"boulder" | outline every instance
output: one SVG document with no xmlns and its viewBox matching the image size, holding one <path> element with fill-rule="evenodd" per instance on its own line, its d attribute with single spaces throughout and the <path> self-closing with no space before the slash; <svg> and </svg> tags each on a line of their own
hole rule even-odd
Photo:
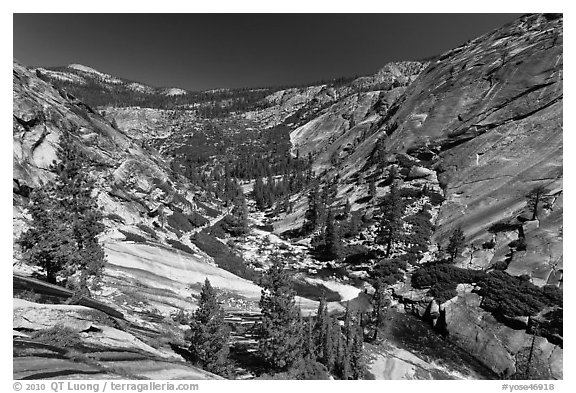
<svg viewBox="0 0 576 393">
<path fill-rule="evenodd" d="M 436 176 L 436 174 L 433 170 L 420 166 L 412 166 L 406 178 L 406 180 L 422 179 L 423 178 L 431 180 Z"/>
</svg>

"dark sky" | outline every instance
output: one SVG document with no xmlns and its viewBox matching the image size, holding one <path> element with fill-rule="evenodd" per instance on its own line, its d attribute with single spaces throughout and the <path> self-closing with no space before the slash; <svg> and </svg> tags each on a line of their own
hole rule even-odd
<svg viewBox="0 0 576 393">
<path fill-rule="evenodd" d="M 441 53 L 515 19 L 520 14 L 14 14 L 14 58 L 26 65 L 53 66 L 80 63 L 114 75 L 156 86 L 175 86 L 195 90 L 223 87 L 249 87 L 302 83 L 341 76 L 374 73 L 387 62 L 396 60 L 419 59 Z"/>
</svg>

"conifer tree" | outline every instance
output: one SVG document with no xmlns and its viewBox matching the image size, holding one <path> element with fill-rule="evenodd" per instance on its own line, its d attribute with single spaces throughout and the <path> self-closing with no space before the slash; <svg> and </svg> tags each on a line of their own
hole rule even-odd
<svg viewBox="0 0 576 393">
<path fill-rule="evenodd" d="M 360 321 L 360 315 L 357 314 L 353 321 L 349 330 L 349 334 L 350 336 L 348 340 L 349 344 L 349 357 L 351 378 L 355 380 L 364 378 L 365 371 L 365 367 L 363 355 L 363 330 Z"/>
<path fill-rule="evenodd" d="M 346 341 L 346 337 L 341 334 L 339 325 L 338 320 L 334 318 L 333 321 L 333 331 L 338 333 L 334 335 L 334 344 L 336 356 L 335 357 L 335 363 L 333 371 L 334 374 L 341 379 L 346 380 L 350 379 L 350 355 L 348 346 Z"/>
<path fill-rule="evenodd" d="M 453 232 L 451 236 L 447 247 L 447 251 L 449 255 L 451 263 L 452 261 L 453 263 L 455 259 L 462 250 L 464 248 L 465 242 L 464 232 L 462 231 L 461 227 L 457 227 Z"/>
<path fill-rule="evenodd" d="M 387 313 L 389 302 L 386 298 L 384 290 L 385 289 L 384 282 L 379 278 L 375 285 L 375 292 L 372 299 L 372 324 L 374 330 L 372 340 L 376 342 L 378 335 L 378 331 L 384 326 L 385 318 Z"/>
<path fill-rule="evenodd" d="M 538 208 L 542 198 L 546 193 L 546 189 L 542 186 L 537 186 L 528 193 L 526 197 L 527 199 L 527 204 L 529 209 L 532 214 L 532 220 L 536 220 L 538 216 Z"/>
<path fill-rule="evenodd" d="M 350 214 L 351 210 L 351 204 L 349 199 L 347 197 L 344 209 L 344 213 L 347 218 Z"/>
<path fill-rule="evenodd" d="M 381 210 L 382 216 L 380 222 L 378 233 L 378 240 L 383 243 L 386 247 L 385 257 L 388 258 L 391 252 L 391 248 L 394 242 L 401 238 L 402 222 L 402 215 L 404 208 L 402 200 L 395 182 L 393 182 L 390 188 L 390 192 L 384 199 L 381 205 Z"/>
<path fill-rule="evenodd" d="M 317 352 L 318 359 L 321 361 L 326 358 L 325 350 L 324 345 L 327 332 L 327 324 L 328 320 L 327 309 L 327 305 L 326 298 L 322 297 L 319 302 L 317 313 L 313 330 L 314 341 Z"/>
<path fill-rule="evenodd" d="M 343 246 L 339 231 L 335 224 L 335 218 L 333 213 L 331 209 L 328 212 L 326 223 L 326 228 L 324 240 L 325 240 L 325 248 L 326 256 L 330 259 L 338 259 L 342 257 L 343 251 Z"/>
<path fill-rule="evenodd" d="M 312 318 L 308 318 L 303 324 L 304 325 L 303 344 L 303 357 L 307 359 L 316 361 L 317 352 L 314 337 L 314 323 Z"/>
<path fill-rule="evenodd" d="M 301 327 L 299 317 L 300 312 L 295 303 L 294 298 L 295 294 L 290 285 L 290 278 L 279 256 L 274 254 L 271 258 L 272 264 L 261 280 L 260 284 L 262 291 L 260 302 L 262 317 L 258 327 L 259 345 L 259 352 L 263 360 L 273 369 L 278 371 L 288 369 L 301 355 L 302 346 L 301 339 Z"/>
<path fill-rule="evenodd" d="M 232 235 L 236 236 L 246 234 L 248 231 L 248 211 L 245 198 L 243 193 L 239 193 L 234 200 L 234 206 L 231 212 L 230 221 L 230 226 L 228 229 Z"/>
<path fill-rule="evenodd" d="M 186 336 L 190 344 L 189 349 L 195 360 L 199 364 L 205 369 L 211 372 L 222 375 L 226 375 L 228 371 L 228 358 L 229 348 L 228 344 L 230 331 L 224 320 L 224 311 L 218 301 L 216 292 L 211 285 L 207 277 L 201 290 L 198 309 L 195 310 L 193 317 L 190 323 L 190 329 L 187 333 Z"/>
<path fill-rule="evenodd" d="M 76 266 L 76 246 L 72 230 L 63 213 L 58 207 L 57 201 L 50 190 L 41 187 L 32 191 L 30 195 L 30 202 L 29 211 L 33 220 L 32 227 L 22 234 L 19 241 L 23 251 L 23 261 L 41 267 L 46 273 L 46 281 L 57 285 L 57 279 L 60 274 L 68 270 L 69 265 Z"/>
<path fill-rule="evenodd" d="M 105 254 L 102 246 L 98 243 L 97 236 L 103 232 L 102 214 L 93 195 L 95 185 L 88 172 L 89 166 L 88 159 L 73 142 L 69 133 L 62 133 L 57 155 L 59 161 L 52 164 L 51 168 L 57 175 L 53 183 L 43 185 L 32 193 L 30 210 L 33 220 L 31 228 L 22 235 L 18 242 L 22 248 L 24 261 L 42 267 L 46 273 L 48 283 L 56 283 L 59 275 L 62 279 L 62 283 L 75 290 L 77 295 L 90 296 L 89 286 L 98 287 L 105 261 Z M 74 274 L 78 280 L 69 280 Z"/>
<path fill-rule="evenodd" d="M 375 178 L 374 176 L 370 179 L 369 184 L 369 195 L 373 201 L 376 197 L 376 187 Z"/>
<path fill-rule="evenodd" d="M 329 317 L 326 321 L 326 333 L 323 344 L 324 348 L 324 356 L 321 362 L 326 366 L 328 370 L 334 373 L 336 370 L 341 335 L 339 323 L 336 318 Z"/>
<path fill-rule="evenodd" d="M 306 223 L 304 225 L 307 231 L 314 231 L 318 227 L 320 218 L 319 213 L 319 206 L 320 202 L 319 199 L 319 190 L 317 182 L 308 195 L 308 208 L 305 214 Z"/>
</svg>

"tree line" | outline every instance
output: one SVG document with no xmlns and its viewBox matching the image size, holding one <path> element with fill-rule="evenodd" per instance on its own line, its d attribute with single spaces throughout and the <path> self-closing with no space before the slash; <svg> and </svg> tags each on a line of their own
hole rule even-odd
<svg viewBox="0 0 576 393">
<path fill-rule="evenodd" d="M 296 303 L 290 277 L 281 258 L 274 254 L 269 261 L 271 265 L 259 282 L 262 289 L 260 301 L 261 316 L 254 329 L 257 340 L 257 354 L 265 368 L 264 377 L 278 379 L 327 379 L 331 376 L 340 379 L 363 379 L 366 375 L 366 359 L 363 349 L 365 340 L 376 340 L 377 333 L 384 323 L 388 304 L 384 296 L 383 287 L 379 287 L 373 297 L 373 310 L 369 313 L 361 313 L 347 308 L 341 320 L 329 314 L 326 299 L 321 299 L 315 316 L 303 317 L 300 309 Z M 230 377 L 232 363 L 228 357 L 230 350 L 230 328 L 225 324 L 223 307 L 218 303 L 218 295 L 207 278 L 200 293 L 198 308 L 193 314 L 189 323 L 191 328 L 186 336 L 189 343 L 188 350 L 194 363 L 212 372 Z"/>
</svg>

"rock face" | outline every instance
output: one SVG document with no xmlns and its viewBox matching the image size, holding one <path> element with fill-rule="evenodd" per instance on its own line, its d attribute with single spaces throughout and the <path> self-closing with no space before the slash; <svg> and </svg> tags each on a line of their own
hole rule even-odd
<svg viewBox="0 0 576 393">
<path fill-rule="evenodd" d="M 183 332 L 169 316 L 176 310 L 192 310 L 197 302 L 190 296 L 198 292 L 206 276 L 215 282 L 215 287 L 227 287 L 231 296 L 253 302 L 259 297 L 259 287 L 215 266 L 212 259 L 189 242 L 190 234 L 197 230 L 190 222 L 182 228 L 179 224 L 193 213 L 201 216 L 210 223 L 223 217 L 218 200 L 206 200 L 202 190 L 189 184 L 185 179 L 174 174 L 161 156 L 156 152 L 143 146 L 79 100 L 45 82 L 19 64 L 14 62 L 13 96 L 14 100 L 13 133 L 13 179 L 14 236 L 18 236 L 29 225 L 26 207 L 30 190 L 52 180 L 54 176 L 50 169 L 62 132 L 68 132 L 91 161 L 90 174 L 96 181 L 96 197 L 103 210 L 106 229 L 100 239 L 108 256 L 101 291 L 94 291 L 95 298 L 119 310 L 130 320 L 109 324 L 100 323 L 107 317 L 98 311 L 81 306 L 47 305 L 14 299 L 15 358 L 14 363 L 14 378 L 34 378 L 88 376 L 103 377 L 212 379 L 216 376 L 188 366 L 170 347 L 169 343 L 182 344 Z M 26 335 L 49 330 L 62 326 L 79 334 L 78 351 L 97 348 L 97 357 L 75 364 L 72 360 L 79 354 L 54 346 L 44 346 Z M 33 273 L 30 267 L 16 263 L 14 270 L 25 275 Z M 182 249 L 186 242 L 189 252 L 178 251 L 171 246 L 178 241 Z M 19 249 L 15 246 L 15 261 L 19 262 Z M 208 208 L 213 216 L 205 219 Z M 175 214 L 179 219 L 170 219 Z"/>
<path fill-rule="evenodd" d="M 377 181 L 384 180 L 391 164 L 400 165 L 400 175 L 405 185 L 428 186 L 442 191 L 446 199 L 438 211 L 433 242 L 445 246 L 451 233 L 460 226 L 465 233 L 467 248 L 457 260 L 457 265 L 464 268 L 488 269 L 497 263 L 506 265 L 506 271 L 513 275 L 528 275 L 535 285 L 562 285 L 563 265 L 562 253 L 563 175 L 562 163 L 563 63 L 563 20 L 561 15 L 527 15 L 503 27 L 447 52 L 431 63 L 395 97 L 379 96 L 356 124 L 365 124 L 368 131 L 341 160 L 334 159 L 329 166 L 323 152 L 316 153 L 316 168 L 328 169 L 328 177 L 339 179 L 338 205 L 346 200 L 357 201 L 368 192 L 367 176 L 375 176 Z M 515 371 L 518 359 L 531 344 L 532 335 L 507 327 L 479 308 L 479 296 L 468 293 L 446 307 L 444 323 L 451 339 L 500 375 L 509 375 Z M 331 112 L 332 108 L 293 132 L 293 142 L 305 142 L 308 133 L 312 151 L 314 143 L 329 145 L 324 140 L 346 141 L 355 138 L 355 127 L 346 127 L 338 115 L 350 113 L 350 106 L 343 110 Z M 562 378 L 562 348 L 539 337 L 534 344 L 540 349 L 535 353 L 541 374 L 551 378 Z M 531 220 L 526 195 L 537 186 L 542 186 L 546 190 L 535 221 Z M 425 304 L 410 303 L 414 312 L 423 315 L 430 305 L 429 298 Z M 305 203 L 301 211 L 289 216 L 276 227 L 282 228 L 306 209 Z M 352 210 L 365 209 L 365 205 L 352 203 Z M 526 243 L 525 249 L 514 244 L 521 240 Z M 378 185 L 377 195 L 383 195 Z M 321 129 L 325 140 L 319 138 Z"/>
<path fill-rule="evenodd" d="M 491 314 L 480 309 L 480 297 L 472 293 L 464 293 L 445 304 L 440 323 L 445 324 L 448 333 L 451 340 L 467 351 L 497 374 L 503 377 L 509 377 L 520 367 L 526 367 L 527 360 L 522 356 L 530 352 L 532 345 L 534 346 L 532 358 L 531 372 L 536 373 L 539 379 L 562 379 L 563 373 L 563 349 L 559 346 L 553 344 L 543 337 L 535 337 L 522 330 L 513 329 L 496 321 Z"/>
<path fill-rule="evenodd" d="M 534 15 L 523 17 L 511 24 L 454 49 L 430 64 L 408 88 L 395 105 L 399 108 L 387 124 L 397 124 L 397 129 L 382 141 L 387 156 L 403 152 L 425 161 L 434 155 L 436 170 L 447 200 L 440 210 L 435 238 L 442 243 L 457 226 L 463 227 L 468 242 L 479 246 L 492 238 L 487 229 L 495 223 L 503 221 L 518 223 L 516 217 L 527 211 L 525 195 L 536 186 L 545 186 L 549 205 L 539 216 L 539 225 L 524 224 L 524 233 L 528 245 L 526 253 L 516 253 L 508 269 L 511 274 L 529 274 L 541 285 L 548 282 L 558 282 L 557 271 L 562 269 L 562 146 L 563 50 L 562 17 Z M 495 252 L 498 257 L 500 249 L 508 250 L 508 244 L 496 244 Z"/>
<path fill-rule="evenodd" d="M 302 151 L 315 153 L 315 167 L 319 171 L 328 170 L 329 176 L 340 178 L 340 202 L 366 192 L 368 188 L 364 179 L 368 176 L 385 177 L 384 167 L 400 162 L 403 180 L 419 186 L 441 187 L 445 198 L 438 214 L 433 242 L 446 245 L 449 235 L 458 227 L 462 227 L 469 248 L 464 252 L 473 267 L 485 268 L 500 262 L 508 265 L 507 271 L 514 275 L 528 274 L 536 285 L 561 284 L 563 271 L 562 248 L 563 177 L 562 160 L 563 46 L 562 17 L 557 15 L 527 15 L 510 24 L 449 51 L 430 63 L 407 87 L 398 87 L 378 96 L 372 93 L 342 101 L 292 132 L 291 141 Z M 546 189 L 535 223 L 529 219 L 526 195 L 538 185 Z M 528 244 L 524 251 L 509 244 L 520 237 Z M 507 224 L 511 230 L 490 230 L 495 224 Z M 494 241 L 491 247 L 484 245 Z"/>
<path fill-rule="evenodd" d="M 43 81 L 15 62 L 13 90 L 14 104 L 13 129 L 13 149 L 14 207 L 17 212 L 14 228 L 16 237 L 26 220 L 21 214 L 29 190 L 54 178 L 48 167 L 55 158 L 61 132 L 70 132 L 75 140 L 92 162 L 91 175 L 97 180 L 98 200 L 104 211 L 107 226 L 110 230 L 121 229 L 143 234 L 161 241 L 178 238 L 179 228 L 166 226 L 169 230 L 163 230 L 163 222 L 176 212 L 187 214 L 194 212 L 205 214 L 206 207 L 220 209 L 213 199 L 200 205 L 195 202 L 203 199 L 201 189 L 191 186 L 185 179 L 174 174 L 164 159 L 155 150 L 144 147 L 124 132 L 117 129 L 99 114 L 75 98 Z M 147 226 L 149 231 L 143 230 L 135 224 Z M 156 225 L 159 233 L 152 236 Z"/>
<path fill-rule="evenodd" d="M 121 321 L 116 321 L 105 314 L 83 306 L 55 305 L 41 304 L 14 298 L 13 324 L 14 328 L 31 332 L 51 332 L 67 336 L 58 338 L 31 340 L 29 336 L 15 335 L 14 348 L 14 379 L 62 378 L 75 379 L 221 379 L 217 376 L 188 365 L 175 353 L 150 346 L 129 332 Z M 158 342 L 160 334 L 154 339 Z"/>
</svg>

